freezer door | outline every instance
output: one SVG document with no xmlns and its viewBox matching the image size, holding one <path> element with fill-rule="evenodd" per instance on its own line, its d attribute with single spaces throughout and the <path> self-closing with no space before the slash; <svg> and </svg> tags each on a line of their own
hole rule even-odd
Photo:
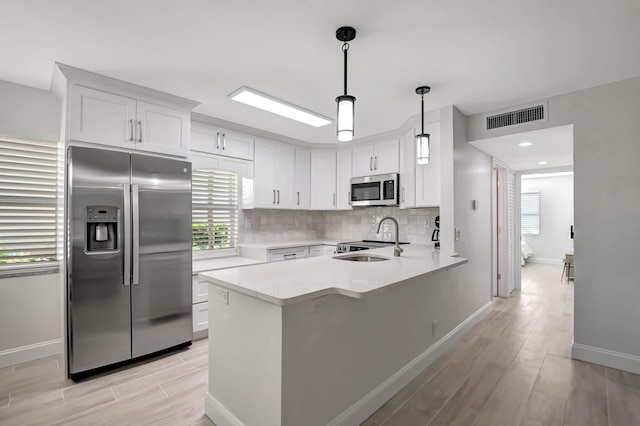
<svg viewBox="0 0 640 426">
<path fill-rule="evenodd" d="M 128 267 L 125 263 L 125 224 L 128 219 L 125 214 L 129 200 L 130 154 L 71 146 L 68 167 L 68 232 L 69 238 L 67 262 L 67 358 L 70 375 L 126 360 L 131 359 L 130 308 L 130 292 L 128 284 L 129 278 L 125 273 Z M 88 213 L 92 206 L 109 206 L 109 213 L 117 216 L 115 224 L 104 226 L 96 222 L 91 224 Z M 98 249 L 92 249 L 88 241 L 91 232 L 95 233 L 96 225 L 104 230 L 96 238 L 102 240 Z M 113 236 L 117 239 L 113 245 L 106 244 L 104 240 Z"/>
<path fill-rule="evenodd" d="M 132 351 L 134 358 L 192 341 L 191 250 L 191 164 L 187 162 L 132 154 L 132 174 L 133 258 L 131 296 L 132 306 Z"/>
</svg>

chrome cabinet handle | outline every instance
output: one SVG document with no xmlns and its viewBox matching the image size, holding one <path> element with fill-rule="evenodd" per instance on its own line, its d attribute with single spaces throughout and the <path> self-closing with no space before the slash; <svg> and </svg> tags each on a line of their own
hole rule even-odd
<svg viewBox="0 0 640 426">
<path fill-rule="evenodd" d="M 295 257 L 296 255 L 296 253 L 292 253 L 288 254 L 284 254 L 283 256 L 284 258 L 291 257 Z"/>
<path fill-rule="evenodd" d="M 132 212 L 132 225 L 133 229 L 132 244 L 133 271 L 132 284 L 139 284 L 139 248 L 140 244 L 139 240 L 140 234 L 140 226 L 139 203 L 139 189 L 137 184 L 132 184 L 132 203 L 133 207 Z"/>
<path fill-rule="evenodd" d="M 222 149 L 225 150 L 226 148 L 226 136 L 224 132 L 222 135 Z"/>
<path fill-rule="evenodd" d="M 124 197 L 123 211 L 124 233 L 123 238 L 125 244 L 119 243 L 119 245 L 124 247 L 123 272 L 123 285 L 129 286 L 131 282 L 131 190 L 129 184 L 123 184 L 123 191 Z M 132 142 L 133 138 L 131 138 Z"/>
<path fill-rule="evenodd" d="M 220 149 L 220 132 L 217 132 L 216 139 L 216 149 Z"/>
<path fill-rule="evenodd" d="M 300 205 L 300 192 L 297 192 L 297 205 Z"/>
<path fill-rule="evenodd" d="M 143 137 L 142 120 L 138 121 L 139 129 L 139 138 L 138 142 L 141 143 L 143 142 Z"/>
<path fill-rule="evenodd" d="M 377 156 L 375 156 L 374 159 L 374 170 L 377 170 Z"/>
<path fill-rule="evenodd" d="M 336 193 L 333 193 L 333 206 L 337 205 L 336 204 Z"/>
<path fill-rule="evenodd" d="M 130 136 L 129 141 L 134 141 L 134 132 L 135 134 L 134 127 L 134 120 L 132 119 L 129 120 L 130 124 Z"/>
<path fill-rule="evenodd" d="M 280 192 L 279 190 L 275 191 L 277 192 L 277 204 L 281 203 L 280 202 Z"/>
<path fill-rule="evenodd" d="M 276 191 L 274 188 L 273 193 L 273 204 L 277 203 L 276 202 Z"/>
<path fill-rule="evenodd" d="M 402 202 L 405 202 L 405 189 L 403 186 L 402 191 Z"/>
<path fill-rule="evenodd" d="M 370 157 L 370 170 L 373 170 L 372 161 L 373 163 L 373 157 Z"/>
<path fill-rule="evenodd" d="M 348 204 L 351 205 L 351 192 L 348 192 Z"/>
</svg>

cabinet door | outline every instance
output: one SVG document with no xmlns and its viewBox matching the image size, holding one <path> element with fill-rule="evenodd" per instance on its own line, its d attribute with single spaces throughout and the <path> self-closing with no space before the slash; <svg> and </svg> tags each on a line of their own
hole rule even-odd
<svg viewBox="0 0 640 426">
<path fill-rule="evenodd" d="M 255 145 L 254 170 L 254 207 L 259 208 L 276 208 L 276 192 L 275 178 L 276 151 L 274 142 L 262 140 L 256 140 Z"/>
<path fill-rule="evenodd" d="M 337 246 L 329 245 L 323 245 L 323 255 L 326 256 L 331 256 L 334 254 L 336 254 Z"/>
<path fill-rule="evenodd" d="M 69 93 L 69 138 L 73 140 L 107 145 L 131 149 L 135 148 L 136 132 L 135 126 L 136 114 L 136 101 L 133 99 L 75 85 L 71 85 Z"/>
<path fill-rule="evenodd" d="M 283 209 L 293 209 L 297 200 L 294 199 L 295 185 L 294 177 L 295 175 L 295 148 L 289 145 L 278 143 L 276 144 L 275 171 L 276 207 Z"/>
<path fill-rule="evenodd" d="M 226 156 L 249 160 L 253 160 L 254 156 L 254 139 L 248 135 L 224 130 L 221 130 L 221 135 L 220 154 Z"/>
<path fill-rule="evenodd" d="M 318 245 L 314 246 L 310 246 L 309 249 L 309 257 L 319 257 L 324 255 L 324 246 L 322 245 Z"/>
<path fill-rule="evenodd" d="M 373 146 L 371 145 L 362 146 L 353 148 L 353 160 L 352 164 L 353 166 L 352 171 L 353 177 L 358 177 L 367 176 L 375 174 L 373 166 Z"/>
<path fill-rule="evenodd" d="M 440 168 L 441 164 L 440 159 L 440 122 L 435 122 L 425 126 L 425 132 L 430 133 L 430 162 L 426 165 L 416 165 L 416 207 L 428 207 L 439 206 L 441 201 L 441 173 Z"/>
<path fill-rule="evenodd" d="M 200 152 L 215 154 L 219 154 L 221 146 L 221 135 L 219 131 L 212 127 L 195 123 L 193 123 L 191 127 L 191 131 L 190 150 Z"/>
<path fill-rule="evenodd" d="M 337 202 L 336 208 L 339 210 L 351 210 L 351 185 L 350 185 L 352 166 L 352 150 L 337 151 L 337 172 L 336 176 L 337 182 Z"/>
<path fill-rule="evenodd" d="M 415 137 L 415 129 L 411 129 L 401 138 L 400 145 L 400 204 L 400 208 L 406 208 L 415 207 L 416 161 L 416 154 L 417 156 Z"/>
<path fill-rule="evenodd" d="M 398 140 L 392 140 L 387 142 L 377 143 L 374 145 L 373 160 L 373 168 L 374 174 L 380 174 L 397 173 L 399 169 L 399 145 Z"/>
<path fill-rule="evenodd" d="M 336 209 L 336 151 L 315 151 L 311 153 L 311 209 L 316 210 L 332 210 Z"/>
<path fill-rule="evenodd" d="M 189 155 L 190 119 L 190 113 L 187 111 L 174 109 L 139 101 L 137 103 L 138 136 L 136 147 L 139 150 L 186 157 Z"/>
<path fill-rule="evenodd" d="M 311 155 L 310 151 L 301 149 L 295 149 L 295 177 L 294 181 L 295 187 L 295 192 L 294 207 L 297 209 L 309 209 L 311 200 L 310 194 L 311 186 L 311 173 L 310 171 Z"/>
<path fill-rule="evenodd" d="M 208 330 L 208 302 L 203 302 L 196 304 L 192 305 L 192 310 L 193 332 Z"/>
</svg>

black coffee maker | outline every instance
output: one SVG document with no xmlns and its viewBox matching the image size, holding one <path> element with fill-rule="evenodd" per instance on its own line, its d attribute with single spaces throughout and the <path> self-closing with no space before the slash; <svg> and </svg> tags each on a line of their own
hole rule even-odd
<svg viewBox="0 0 640 426">
<path fill-rule="evenodd" d="M 435 224 L 436 228 L 433 232 L 432 235 L 432 241 L 436 243 L 434 245 L 436 249 L 440 249 L 439 232 L 439 227 L 440 223 L 439 216 L 437 216 L 435 220 Z"/>
</svg>

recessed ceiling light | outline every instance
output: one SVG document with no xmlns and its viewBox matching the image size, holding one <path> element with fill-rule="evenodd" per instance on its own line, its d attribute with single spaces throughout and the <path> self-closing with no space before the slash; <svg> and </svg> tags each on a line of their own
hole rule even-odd
<svg viewBox="0 0 640 426">
<path fill-rule="evenodd" d="M 532 143 L 530 142 L 522 142 L 518 144 L 521 147 L 527 147 L 532 145 Z"/>
<path fill-rule="evenodd" d="M 544 165 L 548 164 L 547 161 L 541 161 L 536 164 L 540 165 Z"/>
<path fill-rule="evenodd" d="M 316 127 L 321 127 L 332 123 L 333 120 L 292 104 L 278 99 L 247 87 L 242 87 L 227 96 L 231 99 L 281 116 L 288 118 Z"/>
</svg>

